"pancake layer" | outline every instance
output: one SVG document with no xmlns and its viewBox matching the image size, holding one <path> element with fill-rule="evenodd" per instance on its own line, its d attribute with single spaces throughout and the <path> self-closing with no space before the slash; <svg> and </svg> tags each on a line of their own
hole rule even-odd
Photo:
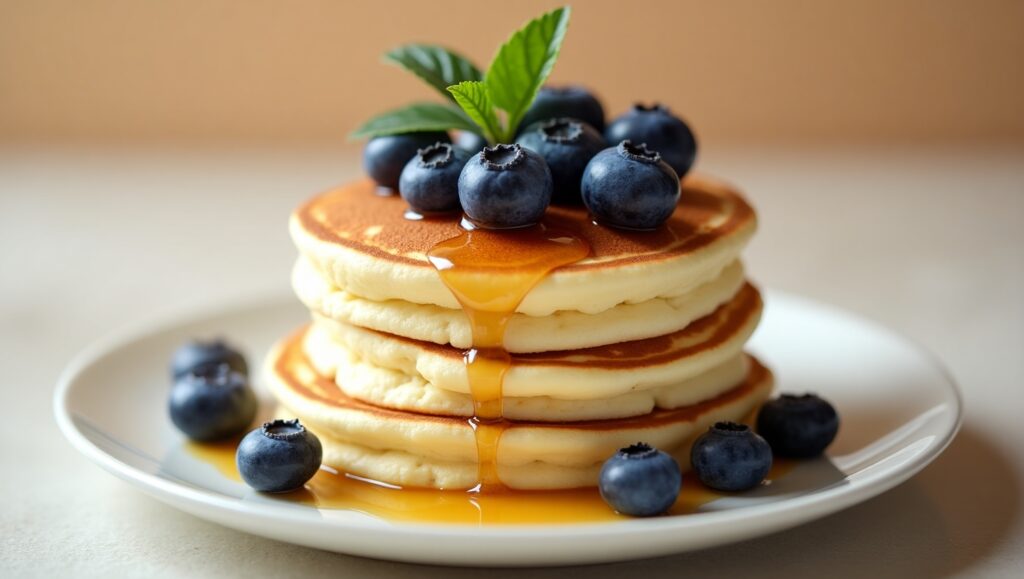
<svg viewBox="0 0 1024 579">
<path fill-rule="evenodd" d="M 469 488 L 477 483 L 477 455 L 472 429 L 465 419 L 393 410 L 367 404 L 344 394 L 334 381 L 316 370 L 303 351 L 304 330 L 283 341 L 270 354 L 267 365 L 268 383 L 281 405 L 281 414 L 302 419 L 324 442 L 324 463 L 351 473 L 399 485 L 450 489 Z M 565 423 L 513 422 L 502 436 L 497 455 L 498 472 L 503 483 L 513 489 L 556 489 L 595 485 L 601 463 L 618 448 L 642 440 L 685 459 L 693 438 L 717 420 L 740 420 L 750 414 L 770 392 L 772 381 L 770 372 L 754 359 L 749 357 L 747 375 L 739 384 L 710 400 L 672 410 L 660 410 L 635 418 Z"/>
<path fill-rule="evenodd" d="M 663 228 L 651 233 L 624 232 L 592 224 L 583 208 L 550 207 L 543 221 L 548 227 L 573 233 L 590 243 L 591 256 L 579 262 L 556 270 L 533 289 L 516 310 L 523 314 L 539 317 L 563 311 L 597 314 L 621 304 L 639 304 L 654 299 L 681 296 L 718 276 L 726 266 L 734 262 L 756 229 L 756 216 L 744 198 L 727 186 L 702 175 L 691 175 L 684 179 L 679 207 Z M 332 286 L 355 296 L 378 302 L 392 300 L 458 310 L 458 303 L 427 260 L 425 253 L 437 243 L 457 236 L 460 231 L 457 218 L 412 221 L 403 217 L 406 207 L 399 196 L 375 196 L 373 183 L 365 180 L 324 193 L 299 208 L 290 219 L 291 234 L 300 251 Z"/>
<path fill-rule="evenodd" d="M 667 336 L 583 350 L 515 355 L 504 379 L 505 416 L 514 420 L 561 421 L 616 418 L 646 414 L 657 408 L 677 408 L 711 398 L 736 384 L 746 372 L 740 352 L 760 318 L 761 300 L 753 286 L 746 286 L 734 299 L 683 329 Z M 473 408 L 462 350 L 416 341 L 319 318 L 304 337 L 304 351 L 320 375 L 337 377 L 337 385 L 350 397 L 388 408 L 444 415 L 471 416 Z"/>
<path fill-rule="evenodd" d="M 740 261 L 729 264 L 712 279 L 678 296 L 655 298 L 639 303 L 624 303 L 595 314 L 567 310 L 540 317 L 516 313 L 509 321 L 505 336 L 505 348 L 512 353 L 559 351 L 594 347 L 660 336 L 678 331 L 732 299 L 744 286 L 744 273 Z M 426 342 L 451 345 L 460 349 L 468 349 L 473 343 L 468 317 L 462 310 L 395 300 L 380 302 L 358 297 L 335 286 L 306 260 L 300 258 L 293 272 L 293 287 L 304 305 L 322 316 L 352 325 Z"/>
<path fill-rule="evenodd" d="M 527 420 L 549 422 L 564 422 L 628 417 L 646 414 L 656 408 L 675 408 L 709 398 L 733 386 L 747 374 L 744 356 L 737 356 L 706 372 L 672 385 L 623 394 L 601 399 L 568 400 L 547 396 L 521 397 L 503 396 L 503 416 L 512 420 Z M 385 408 L 448 416 L 471 417 L 475 409 L 470 395 L 444 390 L 427 383 L 420 377 L 373 365 L 348 353 L 337 360 L 336 372 L 325 372 L 316 358 L 318 348 L 307 340 L 310 362 L 325 376 L 335 375 L 337 384 L 346 395 L 364 402 Z"/>
</svg>

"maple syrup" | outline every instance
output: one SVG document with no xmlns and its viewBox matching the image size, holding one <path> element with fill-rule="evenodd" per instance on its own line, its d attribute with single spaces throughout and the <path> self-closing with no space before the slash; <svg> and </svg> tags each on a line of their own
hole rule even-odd
<svg viewBox="0 0 1024 579">
<path fill-rule="evenodd" d="M 481 525 L 522 524 L 569 524 L 611 522 L 631 519 L 612 510 L 601 498 L 596 487 L 549 491 L 518 491 L 506 489 L 482 493 L 401 487 L 346 474 L 325 466 L 301 489 L 287 493 L 263 494 L 269 498 L 324 509 L 343 509 L 357 511 L 390 521 Z M 226 478 L 242 482 L 235 463 L 236 442 L 219 443 L 187 443 L 187 452 L 217 469 Z M 666 515 L 671 516 L 693 514 L 704 504 L 733 494 L 716 492 L 705 487 L 690 473 L 685 473 L 679 498 Z M 794 465 L 788 461 L 776 461 L 764 485 L 785 475 Z"/>
<path fill-rule="evenodd" d="M 474 432 L 478 458 L 478 484 L 473 490 L 487 492 L 503 489 L 497 469 L 498 449 L 502 433 L 509 426 L 502 409 L 504 377 L 511 364 L 511 358 L 504 346 L 505 330 L 516 309 L 530 291 L 554 269 L 580 261 L 589 255 L 590 247 L 584 240 L 567 232 L 549 228 L 542 224 L 525 229 L 494 231 L 478 229 L 464 222 L 464 230 L 460 235 L 437 244 L 428 253 L 429 260 L 462 307 L 469 320 L 472 334 L 472 347 L 464 355 L 470 392 L 474 405 L 474 416 L 468 421 Z"/>
</svg>

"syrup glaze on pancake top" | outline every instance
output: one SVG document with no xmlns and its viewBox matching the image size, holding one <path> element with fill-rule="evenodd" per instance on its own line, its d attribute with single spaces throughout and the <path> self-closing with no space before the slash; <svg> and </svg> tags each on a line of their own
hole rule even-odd
<svg viewBox="0 0 1024 579">
<path fill-rule="evenodd" d="M 738 192 L 707 176 L 692 174 L 682 184 L 680 205 L 662 228 L 647 233 L 629 232 L 593 224 L 584 208 L 551 206 L 542 222 L 579 238 L 591 247 L 590 256 L 558 269 L 536 284 L 514 311 L 539 318 L 561 311 L 577 311 L 590 314 L 599 313 L 620 304 L 635 304 L 658 298 L 679 296 L 718 277 L 725 267 L 734 262 L 757 228 L 755 212 Z M 326 192 L 306 203 L 291 216 L 290 231 L 299 250 L 333 286 L 355 296 L 377 301 L 399 300 L 416 304 L 431 304 L 450 309 L 462 308 L 432 267 L 426 255 L 433 246 L 461 234 L 459 215 L 411 221 L 405 218 L 406 204 L 397 196 L 378 196 L 371 181 L 361 181 Z M 497 263 L 510 256 L 494 256 Z"/>
</svg>

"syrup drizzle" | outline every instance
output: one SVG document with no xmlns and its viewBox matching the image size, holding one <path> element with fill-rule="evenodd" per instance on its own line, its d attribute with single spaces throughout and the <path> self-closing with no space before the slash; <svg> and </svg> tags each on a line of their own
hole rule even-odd
<svg viewBox="0 0 1024 579">
<path fill-rule="evenodd" d="M 468 420 L 474 434 L 478 458 L 478 484 L 471 491 L 488 492 L 504 489 L 496 468 L 499 439 L 510 424 L 503 415 L 503 381 L 512 361 L 503 343 L 507 326 L 516 309 L 530 291 L 554 269 L 582 260 L 590 254 L 590 247 L 584 240 L 570 233 L 549 228 L 543 224 L 518 230 L 492 231 L 476 229 L 464 221 L 464 231 L 458 236 L 435 245 L 428 253 L 428 257 L 469 318 L 474 346 L 463 354 L 470 391 L 474 404 L 474 416 Z"/>
</svg>

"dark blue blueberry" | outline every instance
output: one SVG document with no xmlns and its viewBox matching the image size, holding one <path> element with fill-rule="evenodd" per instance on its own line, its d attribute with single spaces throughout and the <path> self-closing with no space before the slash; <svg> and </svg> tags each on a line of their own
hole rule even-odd
<svg viewBox="0 0 1024 579">
<path fill-rule="evenodd" d="M 583 201 L 596 220 L 603 224 L 627 229 L 648 230 L 657 228 L 672 215 L 680 196 L 680 182 L 672 168 L 662 160 L 659 154 L 642 145 L 635 145 L 628 140 L 597 154 L 589 163 L 584 172 L 581 187 Z"/>
<path fill-rule="evenodd" d="M 675 171 L 681 179 L 690 169 L 696 157 L 697 145 L 694 135 L 686 123 L 670 113 L 669 109 L 657 104 L 647 107 L 637 103 L 628 111 L 611 122 L 605 131 L 606 140 L 610 143 L 616 143 L 627 139 L 635 143 L 645 143 L 649 149 L 658 151 L 662 157 Z"/>
<path fill-rule="evenodd" d="M 791 458 L 808 458 L 820 455 L 835 438 L 839 427 L 839 418 L 833 406 L 821 398 L 813 394 L 794 395 L 784 394 L 764 404 L 759 412 L 757 420 L 757 430 L 767 441 L 776 455 Z"/>
<path fill-rule="evenodd" d="M 301 425 L 298 419 L 290 420 L 278 420 L 265 423 L 242 438 L 236 452 L 236 464 L 241 477 L 251 487 L 262 492 L 283 492 L 298 489 L 316 474 L 322 462 L 322 447 L 318 438 Z"/>
<path fill-rule="evenodd" d="M 172 378 L 177 379 L 190 372 L 196 371 L 207 366 L 216 366 L 222 364 L 228 364 L 232 370 L 244 375 L 248 375 L 248 366 L 243 355 L 222 340 L 218 339 L 209 342 L 199 341 L 191 341 L 177 349 L 172 356 L 171 367 Z"/>
<path fill-rule="evenodd" d="M 578 205 L 582 202 L 580 190 L 582 176 L 588 162 L 598 153 L 606 147 L 605 141 L 599 132 L 584 122 L 569 118 L 557 118 L 539 122 L 532 125 L 519 135 L 517 142 L 523 146 L 539 153 L 545 160 L 551 172 L 554 186 L 552 203 Z"/>
<path fill-rule="evenodd" d="M 204 442 L 224 439 L 244 432 L 252 422 L 257 410 L 257 400 L 244 375 L 234 371 L 226 364 L 215 366 L 204 366 L 193 373 L 186 374 L 178 379 L 172 387 L 169 400 L 169 412 L 174 425 L 191 439 Z"/>
<path fill-rule="evenodd" d="M 488 144 L 487 140 L 482 136 L 476 133 L 469 131 L 460 131 L 457 135 L 455 141 L 456 146 L 471 155 L 478 153 Z"/>
<path fill-rule="evenodd" d="M 705 433 L 696 439 L 691 449 L 691 465 L 695 473 L 704 485 L 715 490 L 728 491 L 740 491 L 749 489 L 758 485 L 765 479 L 772 465 L 772 452 L 767 442 L 745 425 L 731 422 L 717 422 Z"/>
<path fill-rule="evenodd" d="M 605 502 L 620 513 L 632 516 L 652 516 L 664 513 L 675 503 L 682 485 L 682 477 L 679 465 L 673 457 L 644 443 L 638 443 L 620 450 L 605 462 L 600 472 L 599 491 Z"/>
<path fill-rule="evenodd" d="M 451 142 L 448 134 L 444 132 L 418 132 L 374 137 L 368 141 L 364 148 L 363 155 L 363 163 L 366 173 L 381 187 L 393 190 L 397 190 L 399 186 L 400 175 L 407 162 L 415 155 L 419 149 L 429 146 L 437 142 Z"/>
<path fill-rule="evenodd" d="M 527 127 L 536 122 L 555 118 L 566 117 L 579 119 L 590 125 L 600 132 L 605 129 L 605 113 L 601 102 L 591 93 L 586 89 L 580 86 L 568 86 L 564 87 L 544 86 L 539 91 L 536 98 L 520 123 L 520 127 Z"/>
<path fill-rule="evenodd" d="M 454 212 L 460 209 L 458 182 L 462 169 L 470 154 L 448 143 L 437 143 L 420 150 L 406 165 L 401 174 L 399 190 L 401 195 L 413 211 L 424 215 Z"/>
<path fill-rule="evenodd" d="M 516 144 L 501 144 L 494 147 L 487 147 L 468 161 L 462 170 L 458 185 L 460 202 L 467 217 L 474 225 L 486 229 L 506 229 L 524 227 L 538 223 L 550 203 L 553 187 L 551 172 L 543 158 L 537 153 Z"/>
</svg>

